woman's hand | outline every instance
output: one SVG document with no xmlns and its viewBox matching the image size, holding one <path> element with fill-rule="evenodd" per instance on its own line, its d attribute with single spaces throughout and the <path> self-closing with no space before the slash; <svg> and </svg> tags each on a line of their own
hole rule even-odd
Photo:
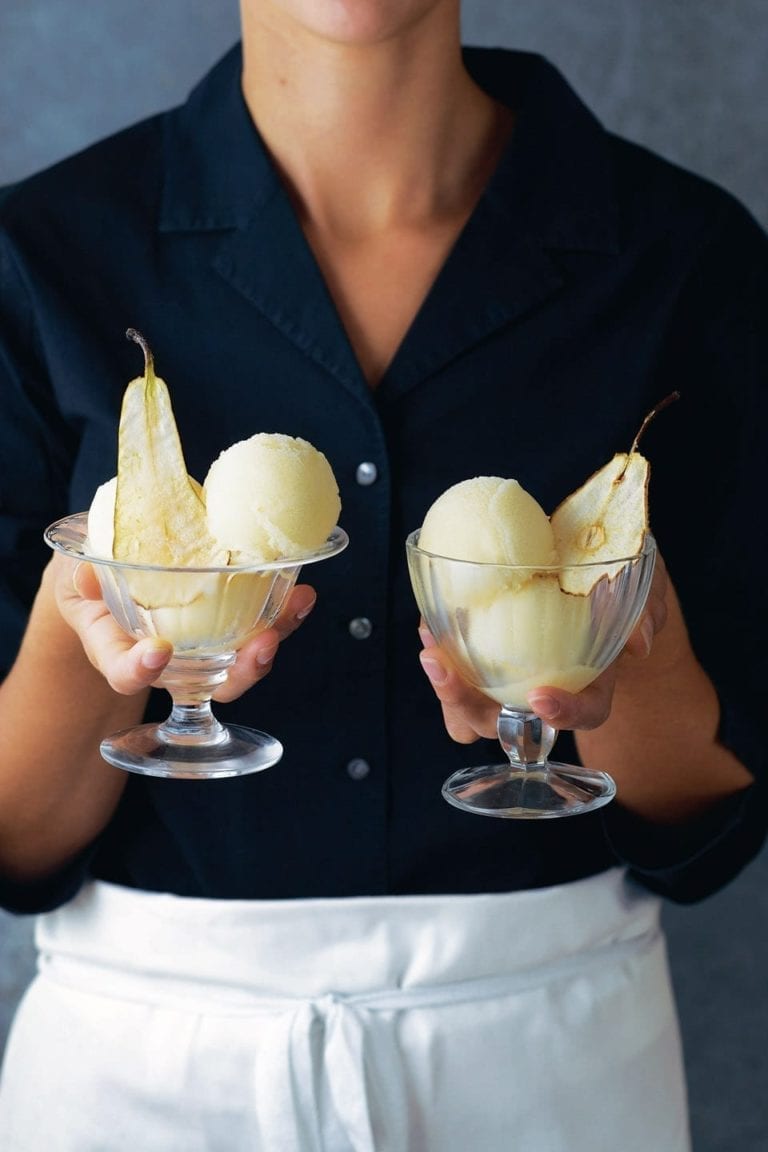
<svg viewBox="0 0 768 1152">
<path fill-rule="evenodd" d="M 609 716 L 616 682 L 633 661 L 645 659 L 650 653 L 654 638 L 664 625 L 667 614 L 666 602 L 667 572 L 661 557 L 657 556 L 653 580 L 644 612 L 619 658 L 591 684 L 576 695 L 557 688 L 544 686 L 528 693 L 528 701 L 535 713 L 558 729 L 591 730 L 603 724 Z M 495 738 L 499 705 L 465 682 L 422 623 L 420 634 L 424 648 L 420 655 L 421 663 L 441 703 L 445 725 L 450 736 L 459 743 L 470 743 L 480 737 Z"/>
<path fill-rule="evenodd" d="M 99 583 L 92 566 L 86 563 L 75 563 L 56 553 L 52 561 L 55 600 L 62 617 L 77 634 L 90 663 L 100 672 L 115 691 L 122 695 L 132 695 L 146 689 L 157 680 L 171 657 L 172 647 L 168 641 L 152 638 L 134 640 L 117 625 L 102 598 Z M 312 609 L 316 599 L 314 590 L 308 585 L 297 585 L 291 592 L 278 618 L 272 627 L 250 638 L 240 650 L 225 682 L 214 695 L 218 701 L 231 701 L 239 696 L 269 672 L 280 642 L 297 629 Z"/>
</svg>

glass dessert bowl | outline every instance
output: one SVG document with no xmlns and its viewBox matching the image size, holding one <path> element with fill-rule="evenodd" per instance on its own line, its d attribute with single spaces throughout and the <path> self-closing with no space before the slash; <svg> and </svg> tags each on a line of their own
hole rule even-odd
<svg viewBox="0 0 768 1152">
<path fill-rule="evenodd" d="M 303 566 L 335 556 L 349 544 L 347 534 L 336 526 L 320 549 L 291 559 L 248 565 L 173 568 L 146 564 L 131 564 L 91 554 L 87 538 L 88 513 L 78 513 L 54 522 L 43 533 L 47 545 L 71 559 L 93 564 L 106 605 L 119 626 L 134 638 L 157 637 L 172 642 L 174 654 L 156 683 L 171 693 L 172 710 L 165 722 L 142 724 L 107 737 L 101 742 L 101 754 L 109 763 L 135 773 L 164 777 L 205 779 L 243 775 L 266 769 L 280 760 L 284 749 L 276 738 L 254 729 L 220 723 L 212 713 L 211 700 L 217 686 L 224 681 L 240 647 L 255 633 L 266 630 L 274 623 Z"/>
<path fill-rule="evenodd" d="M 533 688 L 556 687 L 577 693 L 598 677 L 619 655 L 643 611 L 652 578 L 656 553 L 655 539 L 647 533 L 637 555 L 600 562 L 542 567 L 480 563 L 437 556 L 419 548 L 419 530 L 408 535 L 406 549 L 412 587 L 425 624 L 463 678 L 501 706 L 496 731 L 509 763 L 461 769 L 446 780 L 441 791 L 448 802 L 469 812 L 508 818 L 550 818 L 585 813 L 608 803 L 616 793 L 610 775 L 584 767 L 553 762 L 548 758 L 558 731 L 535 715 L 525 699 Z M 563 588 L 580 588 L 578 594 Z"/>
</svg>

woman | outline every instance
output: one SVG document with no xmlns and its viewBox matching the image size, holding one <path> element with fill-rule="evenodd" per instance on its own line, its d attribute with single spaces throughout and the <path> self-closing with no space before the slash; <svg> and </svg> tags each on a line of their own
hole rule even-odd
<svg viewBox="0 0 768 1152">
<path fill-rule="evenodd" d="M 761 846 L 766 822 L 757 779 L 765 756 L 751 694 L 759 680 L 754 583 L 733 559 L 756 513 L 764 408 L 758 324 L 766 283 L 766 237 L 728 196 L 605 133 L 551 67 L 523 53 L 461 51 L 457 1 L 243 0 L 242 47 L 224 58 L 181 108 L 136 126 L 8 192 L 3 211 L 3 638 L 8 669 L 0 700 L 9 740 L 0 777 L 0 868 L 6 907 L 40 913 L 41 972 L 21 1008 L 9 1046 L 0 1099 L 3 1147 L 335 1150 L 604 1149 L 684 1151 L 688 1145 L 680 1055 L 655 895 L 694 900 L 727 883 Z M 328 455 L 340 484 L 349 551 L 313 574 L 319 603 L 306 631 L 275 653 L 315 604 L 315 589 L 297 587 L 277 626 L 246 646 L 219 697 L 240 720 L 262 716 L 287 745 L 283 763 L 263 775 L 207 784 L 128 777 L 100 761 L 99 739 L 158 706 L 148 694 L 170 655 L 166 643 L 128 640 L 112 624 L 89 570 L 44 557 L 39 532 L 55 516 L 87 506 L 97 485 L 114 472 L 114 437 L 122 389 L 137 365 L 119 337 L 128 322 L 145 331 L 171 389 L 190 472 L 200 478 L 221 448 L 257 429 L 303 435 Z M 672 578 L 660 563 L 645 616 L 616 667 L 579 695 L 537 690 L 530 703 L 564 732 L 563 751 L 615 776 L 618 802 L 590 817 L 529 823 L 474 819 L 444 805 L 438 787 L 450 769 L 499 755 L 473 742 L 495 736 L 496 707 L 464 685 L 426 633 L 418 670 L 418 619 L 405 568 L 403 538 L 447 485 L 474 474 L 514 475 L 549 511 L 615 451 L 627 449 L 643 414 L 677 385 L 684 399 L 648 429 L 653 527 Z M 709 461 L 725 438 L 728 469 L 679 467 L 683 436 Z"/>
</svg>

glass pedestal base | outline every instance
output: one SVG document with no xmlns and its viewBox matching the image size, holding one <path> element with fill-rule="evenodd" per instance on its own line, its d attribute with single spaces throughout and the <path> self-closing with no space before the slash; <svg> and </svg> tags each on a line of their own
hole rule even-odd
<svg viewBox="0 0 768 1152">
<path fill-rule="evenodd" d="M 607 804 L 615 795 L 616 787 L 610 776 L 604 773 L 568 765 L 548 762 L 544 764 L 518 768 L 507 765 L 493 765 L 463 769 L 450 776 L 443 785 L 442 794 L 449 803 L 470 813 L 510 819 L 549 819 L 586 813 Z"/>
<path fill-rule="evenodd" d="M 212 779 L 238 776 L 259 772 L 277 763 L 283 755 L 283 746 L 278 740 L 260 731 L 238 726 L 216 724 L 216 737 L 208 740 L 192 739 L 185 743 L 178 735 L 169 740 L 162 723 L 142 725 L 119 732 L 103 740 L 100 747 L 102 757 L 112 765 L 136 774 L 179 779 Z"/>
</svg>

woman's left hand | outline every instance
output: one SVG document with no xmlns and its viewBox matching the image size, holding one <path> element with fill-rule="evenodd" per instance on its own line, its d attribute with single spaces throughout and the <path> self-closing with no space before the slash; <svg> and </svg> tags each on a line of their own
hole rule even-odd
<svg viewBox="0 0 768 1152">
<path fill-rule="evenodd" d="M 159 678 L 171 655 L 171 643 L 150 637 L 137 641 L 120 629 L 102 598 L 100 585 L 92 564 L 82 563 L 76 565 L 56 553 L 49 564 L 57 606 L 62 617 L 78 635 L 89 660 L 118 694 L 133 695 L 145 690 Z M 317 594 L 309 584 L 297 584 L 291 591 L 280 613 L 270 628 L 252 635 L 240 649 L 226 679 L 216 690 L 214 699 L 221 702 L 233 701 L 269 673 L 281 643 L 297 629 L 313 608 Z M 144 656 L 149 652 L 156 657 L 151 664 L 145 663 Z"/>
<path fill-rule="evenodd" d="M 605 722 L 610 714 L 615 685 L 629 663 L 649 656 L 655 636 L 665 624 L 667 575 L 662 558 L 657 556 L 653 580 L 644 611 L 620 656 L 594 681 L 579 693 L 573 694 L 558 688 L 544 686 L 528 693 L 528 701 L 535 713 L 558 729 L 587 730 L 597 728 Z M 424 648 L 420 655 L 422 665 L 442 706 L 444 721 L 449 735 L 458 743 L 469 744 L 480 737 L 495 738 L 499 705 L 468 684 L 459 674 L 422 623 L 420 634 Z"/>
</svg>

